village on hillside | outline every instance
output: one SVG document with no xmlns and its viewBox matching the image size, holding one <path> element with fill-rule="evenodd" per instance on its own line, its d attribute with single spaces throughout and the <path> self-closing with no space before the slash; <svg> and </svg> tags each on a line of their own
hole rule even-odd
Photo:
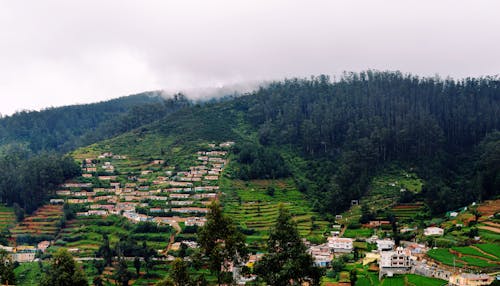
<svg viewBox="0 0 500 286">
<path fill-rule="evenodd" d="M 193 154 L 188 167 L 182 169 L 163 159 L 151 158 L 147 163 L 134 163 L 131 168 L 128 155 L 103 152 L 94 157 L 81 158 L 82 174 L 80 178 L 62 184 L 48 204 L 44 206 L 18 224 L 12 231 L 15 240 L 12 245 L 0 247 L 10 253 L 14 261 L 21 263 L 37 261 L 52 250 L 64 246 L 80 261 L 95 260 L 96 242 L 74 238 L 75 233 L 83 232 L 86 222 L 111 217 L 120 217 L 133 224 L 148 223 L 170 227 L 171 231 L 156 239 L 164 241 L 152 245 L 161 259 L 172 261 L 182 248 L 197 249 L 198 245 L 195 238 L 188 233 L 204 225 L 209 204 L 222 198 L 219 181 L 229 162 L 229 152 L 235 142 L 225 142 L 218 144 L 209 144 Z M 378 281 L 404 275 L 419 275 L 413 277 L 427 277 L 433 281 L 445 281 L 450 285 L 488 285 L 496 278 L 483 272 L 472 263 L 485 262 L 490 269 L 500 268 L 499 246 L 490 243 L 483 249 L 480 244 L 466 248 L 450 249 L 453 261 L 439 261 L 439 254 L 442 249 L 428 243 L 451 233 L 446 229 L 447 221 L 421 229 L 413 225 L 399 226 L 399 232 L 418 232 L 422 239 L 409 241 L 394 239 L 391 235 L 391 222 L 384 220 L 371 220 L 356 229 L 341 215 L 337 215 L 333 224 L 329 225 L 324 235 L 323 243 L 311 242 L 304 238 L 308 253 L 312 256 L 317 266 L 327 269 L 336 282 L 326 282 L 322 285 L 343 285 L 349 281 L 349 273 L 341 269 L 333 270 L 336 263 L 354 263 L 356 272 L 365 274 L 360 280 L 366 279 L 366 285 L 377 285 Z M 232 265 L 228 269 L 239 286 L 255 279 L 254 275 L 241 273 L 244 267 L 251 267 L 264 255 L 258 252 L 250 255 L 249 260 L 242 265 Z M 75 219 L 59 226 L 59 219 L 68 205 L 74 211 Z M 467 208 L 447 213 L 448 221 L 454 221 L 466 215 Z M 497 226 L 487 219 L 481 227 L 491 229 Z M 40 237 L 35 243 L 28 243 L 27 234 Z M 54 234 L 54 239 L 42 239 L 48 234 Z M 359 201 L 352 201 L 353 208 L 359 207 Z M 473 239 L 479 243 L 481 239 L 478 233 Z M 493 214 L 484 214 L 491 218 Z M 456 222 L 454 228 L 461 224 Z"/>
</svg>

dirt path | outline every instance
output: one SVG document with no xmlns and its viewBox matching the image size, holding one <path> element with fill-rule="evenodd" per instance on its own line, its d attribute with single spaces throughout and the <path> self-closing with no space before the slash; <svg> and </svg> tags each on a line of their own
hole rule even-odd
<svg viewBox="0 0 500 286">
<path fill-rule="evenodd" d="M 486 225 L 498 228 L 500 228 L 500 224 L 489 221 L 487 221 L 483 223 L 486 224 Z"/>
<path fill-rule="evenodd" d="M 493 255 L 484 251 L 481 249 L 475 246 L 471 245 L 470 247 L 476 250 L 489 257 L 491 258 L 489 259 L 495 259 L 495 260 L 498 258 Z"/>
<path fill-rule="evenodd" d="M 490 226 L 478 226 L 479 229 L 482 229 L 490 231 L 497 233 L 500 233 L 500 228 L 498 228 Z"/>
</svg>

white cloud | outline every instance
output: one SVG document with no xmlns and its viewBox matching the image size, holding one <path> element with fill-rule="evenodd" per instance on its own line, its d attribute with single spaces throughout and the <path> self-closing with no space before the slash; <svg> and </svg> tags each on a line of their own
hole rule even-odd
<svg viewBox="0 0 500 286">
<path fill-rule="evenodd" d="M 85 1 L 0 1 L 0 113 L 11 113 L 16 110 L 97 101 L 152 89 L 181 90 L 200 90 L 206 87 L 298 76 L 306 76 L 323 73 L 335 75 L 345 71 L 358 71 L 366 69 L 399 70 L 419 74 L 461 77 L 497 74 L 500 69 L 500 40 L 498 36 L 500 1 L 476 1 L 455 0 L 435 1 L 362 0 L 339 1 L 135 1 L 126 0 L 104 1 L 91 0 Z"/>
</svg>

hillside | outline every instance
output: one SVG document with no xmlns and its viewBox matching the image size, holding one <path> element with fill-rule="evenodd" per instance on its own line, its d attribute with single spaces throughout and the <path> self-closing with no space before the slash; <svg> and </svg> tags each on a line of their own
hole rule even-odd
<svg viewBox="0 0 500 286">
<path fill-rule="evenodd" d="M 30 150 L 34 152 L 53 150 L 60 152 L 65 152 L 108 138 L 112 137 L 158 119 L 188 104 L 187 100 L 181 96 L 170 99 L 163 98 L 159 92 L 147 92 L 97 103 L 50 108 L 39 111 L 20 111 L 10 116 L 0 117 L 0 151 L 10 145 L 24 145 Z"/>
<path fill-rule="evenodd" d="M 332 83 L 324 76 L 307 80 L 296 79 L 273 83 L 252 93 L 223 102 L 191 106 L 157 121 L 99 144 L 119 153 L 125 149 L 144 156 L 169 158 L 171 152 L 179 152 L 204 141 L 229 140 L 239 142 L 237 149 L 246 154 L 257 154 L 249 161 L 235 159 L 236 177 L 252 173 L 254 179 L 274 173 L 272 164 L 259 164 L 281 158 L 298 189 L 314 203 L 315 209 L 323 213 L 337 214 L 347 209 L 352 199 L 360 199 L 366 192 L 372 177 L 382 168 L 394 162 L 411 168 L 422 180 L 422 198 L 434 212 L 444 212 L 443 204 L 452 209 L 479 199 L 485 199 L 499 194 L 498 165 L 500 137 L 495 131 L 500 129 L 500 82 L 494 78 L 468 79 L 460 81 L 420 78 L 395 72 L 369 72 L 358 74 L 347 74 L 341 80 Z"/>
</svg>

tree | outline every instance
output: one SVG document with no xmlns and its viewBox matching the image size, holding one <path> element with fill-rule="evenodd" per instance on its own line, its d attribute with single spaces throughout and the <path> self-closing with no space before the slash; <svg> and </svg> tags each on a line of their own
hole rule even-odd
<svg viewBox="0 0 500 286">
<path fill-rule="evenodd" d="M 93 285 L 96 286 L 102 286 L 104 285 L 101 277 L 99 276 L 95 276 L 93 280 Z"/>
<path fill-rule="evenodd" d="M 175 286 L 185 286 L 190 284 L 191 280 L 188 271 L 187 263 L 180 258 L 176 258 L 172 263 L 172 267 L 171 271 L 170 276 L 173 281 Z"/>
<path fill-rule="evenodd" d="M 322 270 L 314 265 L 314 261 L 311 255 L 306 252 L 306 248 L 299 235 L 296 224 L 292 220 L 292 215 L 280 204 L 278 217 L 275 226 L 271 228 L 267 245 L 267 254 L 263 256 L 262 260 L 258 262 L 255 267 L 255 273 L 269 285 L 281 286 L 289 285 L 291 280 L 295 284 L 299 285 L 306 281 L 314 285 L 319 285 Z"/>
<path fill-rule="evenodd" d="M 94 266 L 96 270 L 98 275 L 101 275 L 105 268 L 105 262 L 103 260 L 99 260 L 95 259 L 93 261 L 93 266 Z"/>
<path fill-rule="evenodd" d="M 14 285 L 16 282 L 14 271 L 14 264 L 11 257 L 8 252 L 2 249 L 0 251 L 0 282 L 3 284 L 10 285 L 10 284 Z"/>
<path fill-rule="evenodd" d="M 207 221 L 205 225 L 199 229 L 198 235 L 198 239 L 201 248 L 204 252 L 204 255 L 208 258 L 210 271 L 216 274 L 219 286 L 222 282 L 223 274 L 221 270 L 222 268 L 226 269 L 229 261 L 237 265 L 247 258 L 248 252 L 245 243 L 245 238 L 243 234 L 239 232 L 229 217 L 223 215 L 220 205 L 216 202 L 212 202 L 209 213 L 207 215 Z"/>
<path fill-rule="evenodd" d="M 114 276 L 115 276 L 115 280 L 120 283 L 120 285 L 124 286 L 128 286 L 129 284 L 130 279 L 132 278 L 132 274 L 128 269 L 127 263 L 126 263 L 125 259 L 121 258 L 118 263 L 118 268 Z"/>
<path fill-rule="evenodd" d="M 136 273 L 138 277 L 140 273 L 141 264 L 141 261 L 139 257 L 136 256 L 134 259 L 134 268 L 136 269 Z"/>
<path fill-rule="evenodd" d="M 50 265 L 48 269 L 42 278 L 40 285 L 43 286 L 87 286 L 88 282 L 82 269 L 78 266 L 73 258 L 69 252 L 65 249 L 60 248 L 54 255 L 51 261 Z"/>
<path fill-rule="evenodd" d="M 113 254 L 113 252 L 110 246 L 109 239 L 107 235 L 108 234 L 103 234 L 103 242 L 99 249 L 98 248 L 97 254 L 98 256 L 103 257 L 103 258 L 105 262 L 105 266 L 111 266 L 112 262 Z"/>
<path fill-rule="evenodd" d="M 357 272 L 355 268 L 350 271 L 350 282 L 351 286 L 354 286 L 357 280 Z"/>
</svg>

